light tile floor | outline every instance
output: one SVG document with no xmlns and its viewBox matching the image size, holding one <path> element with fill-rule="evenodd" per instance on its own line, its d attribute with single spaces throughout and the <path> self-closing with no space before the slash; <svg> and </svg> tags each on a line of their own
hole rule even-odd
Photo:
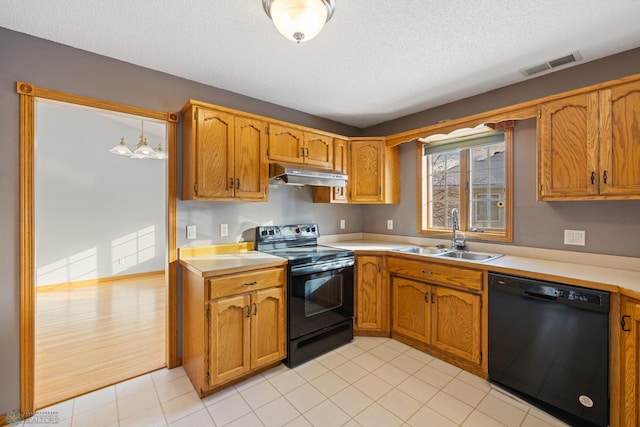
<svg viewBox="0 0 640 427">
<path fill-rule="evenodd" d="M 73 399 L 42 410 L 41 413 L 55 413 L 60 421 L 56 426 L 92 427 L 109 426 L 178 426 L 182 427 L 227 426 L 373 426 L 389 427 L 396 426 L 469 426 L 478 427 L 501 426 L 542 427 L 566 425 L 543 412 L 513 397 L 480 378 L 395 340 L 384 338 L 356 337 L 353 342 L 294 369 L 282 365 L 200 400 L 182 368 L 156 371 Z"/>
</svg>

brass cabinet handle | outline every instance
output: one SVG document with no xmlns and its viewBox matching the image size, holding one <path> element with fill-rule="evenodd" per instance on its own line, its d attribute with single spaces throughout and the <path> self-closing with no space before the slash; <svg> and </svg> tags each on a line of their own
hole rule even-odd
<svg viewBox="0 0 640 427">
<path fill-rule="evenodd" d="M 237 179 L 236 180 L 236 189 L 240 189 L 240 182 L 239 178 Z"/>
<path fill-rule="evenodd" d="M 256 315 L 257 315 L 258 311 L 258 307 L 257 303 L 253 303 L 254 311 L 253 309 L 253 314 Z"/>
<path fill-rule="evenodd" d="M 607 184 L 607 173 L 606 169 L 603 173 L 603 180 L 604 184 Z"/>
<path fill-rule="evenodd" d="M 246 312 L 246 317 L 250 317 L 251 316 L 251 312 L 250 307 L 248 304 L 245 308 Z"/>
<path fill-rule="evenodd" d="M 592 170 L 590 178 L 592 186 L 593 185 L 595 184 L 595 172 L 593 171 Z"/>
<path fill-rule="evenodd" d="M 429 271 L 422 270 L 422 273 L 426 275 L 428 275 L 433 274 Z"/>
<path fill-rule="evenodd" d="M 429 293 L 427 292 L 425 292 L 424 298 L 426 303 L 430 302 L 429 301 Z"/>
<path fill-rule="evenodd" d="M 303 148 L 301 148 L 301 157 L 305 157 L 305 149 Z"/>
<path fill-rule="evenodd" d="M 254 282 L 248 282 L 243 285 L 247 286 L 253 286 L 257 284 L 257 281 L 252 281 Z"/>
<path fill-rule="evenodd" d="M 234 179 L 232 178 L 230 178 L 230 188 L 233 189 L 234 187 Z"/>
</svg>

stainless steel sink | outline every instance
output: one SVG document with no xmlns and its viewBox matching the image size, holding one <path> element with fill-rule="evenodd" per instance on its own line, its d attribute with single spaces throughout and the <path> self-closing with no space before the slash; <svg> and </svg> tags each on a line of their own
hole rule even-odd
<svg viewBox="0 0 640 427">
<path fill-rule="evenodd" d="M 447 258 L 452 258 L 466 260 L 470 261 L 485 262 L 498 258 L 502 256 L 501 254 L 495 254 L 478 252 L 464 251 L 449 251 L 437 255 L 438 257 Z"/>
<path fill-rule="evenodd" d="M 416 246 L 411 246 L 413 247 L 408 247 L 396 249 L 393 251 L 408 253 L 428 255 L 440 255 L 448 252 L 448 249 L 434 247 Z"/>
</svg>

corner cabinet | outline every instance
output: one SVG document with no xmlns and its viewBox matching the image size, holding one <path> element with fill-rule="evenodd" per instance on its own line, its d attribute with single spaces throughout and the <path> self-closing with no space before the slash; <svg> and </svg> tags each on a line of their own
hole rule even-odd
<svg viewBox="0 0 640 427">
<path fill-rule="evenodd" d="M 277 364 L 286 357 L 286 330 L 285 267 L 268 268 L 207 278 L 203 278 L 183 266 L 183 364 L 186 372 L 200 397 L 214 392 L 224 386 L 238 381 Z"/>
<path fill-rule="evenodd" d="M 183 111 L 183 184 L 182 199 L 187 200 L 212 200 L 267 201 L 268 165 L 266 153 L 267 147 L 266 123 L 256 119 L 239 115 L 229 111 L 212 109 L 199 104 L 188 104 Z"/>
<path fill-rule="evenodd" d="M 387 147 L 385 138 L 350 138 L 350 168 L 348 184 L 348 199 L 350 203 L 392 204 L 400 202 L 400 169 L 399 146 Z"/>
<path fill-rule="evenodd" d="M 389 305 L 390 294 L 385 262 L 386 257 L 378 255 L 356 255 L 356 262 L 355 279 L 356 285 L 356 301 L 354 334 L 365 336 L 390 336 Z"/>
<path fill-rule="evenodd" d="M 640 425 L 640 403 L 637 398 L 640 392 L 640 300 L 633 299 L 623 296 L 621 299 L 621 310 L 622 314 L 621 325 L 622 329 L 621 336 L 621 394 L 620 398 L 621 404 L 621 413 L 620 426 L 636 426 Z"/>
<path fill-rule="evenodd" d="M 333 169 L 333 137 L 318 133 L 279 124 L 270 124 L 268 155 L 270 161 L 275 162 L 279 161 L 287 163 L 302 164 L 329 169 Z"/>
<path fill-rule="evenodd" d="M 636 81 L 543 103 L 539 107 L 538 134 L 538 200 L 546 201 L 561 200 L 640 199 L 640 82 Z"/>
<path fill-rule="evenodd" d="M 392 316 L 392 337 L 450 362 L 479 375 L 483 375 L 482 363 L 483 357 L 482 307 L 483 271 L 436 263 L 429 261 L 419 261 L 390 256 L 387 261 L 391 286 Z"/>
</svg>

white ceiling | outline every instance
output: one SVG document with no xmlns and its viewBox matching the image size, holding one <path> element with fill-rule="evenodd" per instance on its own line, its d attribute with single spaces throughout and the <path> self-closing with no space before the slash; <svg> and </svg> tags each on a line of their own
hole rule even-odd
<svg viewBox="0 0 640 427">
<path fill-rule="evenodd" d="M 336 0 L 335 14 L 315 40 L 297 45 L 281 36 L 263 11 L 261 0 L 57 0 L 1 0 L 0 5 L 0 26 L 114 58 L 362 128 L 524 80 L 519 70 L 579 51 L 583 63 L 640 46 L 640 0 L 453 0 Z"/>
</svg>

